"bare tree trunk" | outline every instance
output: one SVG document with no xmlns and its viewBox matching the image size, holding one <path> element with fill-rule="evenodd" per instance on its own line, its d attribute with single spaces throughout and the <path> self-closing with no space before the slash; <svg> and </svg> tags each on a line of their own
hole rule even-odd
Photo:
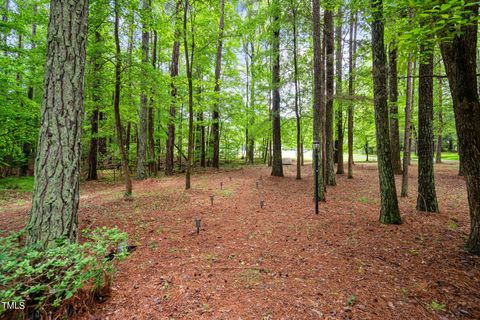
<svg viewBox="0 0 480 320">
<path fill-rule="evenodd" d="M 82 125 L 84 110 L 84 78 L 86 51 L 88 1 L 80 0 L 73 2 L 64 0 L 51 2 L 48 30 L 47 53 L 45 66 L 44 85 L 45 89 L 42 106 L 42 124 L 39 131 L 38 148 L 35 166 L 35 177 L 33 197 L 29 220 L 27 227 L 27 244 L 37 244 L 43 247 L 56 246 L 56 239 L 65 238 L 71 242 L 77 241 L 80 170 Z M 64 36 L 57 37 L 58 30 L 62 30 Z"/>
<path fill-rule="evenodd" d="M 401 197 L 408 197 L 408 176 L 410 160 L 410 143 L 411 139 L 410 134 L 411 121 L 412 105 L 413 94 L 412 85 L 412 54 L 409 54 L 408 58 L 407 67 L 406 92 L 405 118 L 404 139 L 403 161 Z"/>
<path fill-rule="evenodd" d="M 101 66 L 100 62 L 101 54 L 99 51 L 95 50 L 92 56 L 93 73 L 92 90 L 92 99 L 94 103 L 94 109 L 90 118 L 91 130 L 91 135 L 89 152 L 88 157 L 88 169 L 87 180 L 97 180 L 98 178 L 97 172 L 98 152 L 98 138 L 99 106 L 100 99 L 99 95 L 100 85 L 100 76 L 99 74 Z M 102 40 L 100 32 L 96 31 L 95 34 L 95 40 L 96 44 L 100 44 Z"/>
<path fill-rule="evenodd" d="M 221 74 L 222 54 L 223 43 L 224 21 L 224 4 L 225 0 L 221 0 L 220 7 L 221 10 L 219 26 L 219 33 L 217 47 L 217 51 L 215 67 L 215 87 L 214 91 L 218 96 L 220 92 L 220 80 Z M 212 119 L 213 152 L 212 165 L 215 168 L 219 168 L 219 147 L 220 143 L 219 120 L 220 122 L 218 97 L 217 97 L 213 108 Z"/>
<path fill-rule="evenodd" d="M 322 72 L 323 67 L 322 64 L 322 54 L 320 18 L 320 9 L 319 0 L 312 0 L 312 7 L 313 11 L 312 15 L 313 21 L 313 31 L 314 77 L 314 95 L 313 118 L 313 137 L 314 141 L 321 143 L 323 135 L 322 124 L 322 115 L 321 110 L 323 103 L 322 101 L 323 97 Z M 318 191 L 318 200 L 325 201 L 324 178 L 323 179 L 322 169 L 318 168 L 320 173 L 317 178 L 319 186 Z M 319 165 L 323 167 L 323 161 Z"/>
<path fill-rule="evenodd" d="M 296 171 L 296 179 L 301 179 L 301 159 L 302 155 L 301 150 L 301 117 L 299 109 L 299 92 L 298 67 L 297 49 L 298 43 L 297 36 L 297 8 L 293 6 L 292 10 L 293 22 L 292 20 L 293 28 L 293 47 L 294 69 L 294 74 L 295 96 L 295 105 L 296 127 L 296 154 L 297 152 Z"/>
<path fill-rule="evenodd" d="M 148 123 L 148 109 L 147 86 L 147 77 L 141 77 L 141 95 L 139 132 L 137 150 L 137 179 L 145 179 L 147 174 L 146 168 L 147 156 L 147 149 L 148 143 L 147 139 Z M 146 69 L 149 62 L 149 35 L 147 23 L 146 21 L 149 10 L 149 5 L 148 0 L 142 0 L 142 16 L 144 21 L 142 23 L 142 66 L 143 72 L 147 71 Z"/>
<path fill-rule="evenodd" d="M 116 51 L 115 54 L 115 80 L 114 103 L 115 122 L 118 144 L 121 156 L 123 171 L 125 178 L 125 192 L 124 196 L 127 200 L 132 194 L 132 184 L 131 180 L 127 154 L 125 149 L 123 135 L 123 128 L 121 123 L 120 110 L 121 76 L 122 65 L 119 32 L 119 19 L 120 10 L 118 0 L 115 0 L 114 5 L 115 13 L 114 34 Z"/>
<path fill-rule="evenodd" d="M 149 172 L 150 175 L 156 175 L 155 147 L 154 134 L 154 122 L 155 116 L 154 109 L 155 111 L 154 91 L 151 87 L 151 93 L 150 102 L 148 110 L 147 128 L 148 148 L 147 156 Z M 154 71 L 156 69 L 157 57 L 157 32 L 153 31 L 152 57 L 152 67 Z"/>
<path fill-rule="evenodd" d="M 33 22 L 32 25 L 31 36 L 32 34 L 31 48 L 34 49 L 36 48 L 36 43 L 35 39 L 37 34 L 37 26 L 35 22 Z M 33 100 L 34 96 L 34 90 L 33 85 L 30 85 L 27 90 L 27 95 L 28 99 Z M 35 18 L 38 10 L 38 6 L 35 4 L 33 8 L 33 16 L 35 20 Z M 35 74 L 36 65 L 32 65 L 33 70 L 32 71 L 33 74 Z M 8 7 L 9 0 L 7 0 L 6 4 L 7 9 Z"/>
<path fill-rule="evenodd" d="M 353 13 L 352 11 L 350 18 L 350 28 L 349 51 L 349 94 L 350 98 L 348 110 L 348 177 L 349 179 L 353 178 L 353 120 L 354 104 L 352 99 L 355 93 L 354 84 L 355 75 L 354 74 L 356 66 L 356 48 L 357 26 L 357 20 L 358 12 Z"/>
<path fill-rule="evenodd" d="M 381 198 L 381 203 L 380 222 L 387 224 L 397 224 L 401 223 L 401 219 L 396 192 L 395 180 L 391 160 L 391 153 L 388 122 L 388 104 L 386 71 L 386 58 L 384 42 L 383 5 L 382 0 L 371 0 L 372 16 L 372 46 L 374 94 L 375 118 L 378 166 Z"/>
<path fill-rule="evenodd" d="M 190 189 L 191 185 L 191 172 L 193 152 L 193 87 L 192 70 L 195 45 L 193 30 L 193 24 L 191 27 L 192 30 L 191 33 L 192 42 L 191 47 L 191 56 L 189 56 L 188 38 L 187 29 L 187 16 L 189 5 L 189 0 L 185 0 L 184 13 L 183 27 L 184 35 L 184 47 L 186 67 L 187 71 L 188 89 L 188 107 L 189 115 L 188 126 L 189 130 L 188 135 L 187 158 L 185 190 Z"/>
<path fill-rule="evenodd" d="M 178 23 L 179 18 L 178 17 L 179 10 L 182 0 L 178 0 L 176 4 L 175 15 L 175 23 L 174 42 L 172 52 L 172 56 L 170 68 L 171 84 L 171 104 L 169 114 L 168 132 L 168 136 L 166 144 L 165 173 L 167 175 L 173 175 L 174 165 L 174 156 L 175 134 L 176 106 L 177 90 L 177 86 L 175 82 L 179 72 L 179 54 L 180 44 L 179 39 L 180 35 Z"/>
<path fill-rule="evenodd" d="M 390 91 L 389 89 L 390 115 L 389 119 L 390 121 L 390 139 L 392 155 L 392 165 L 394 174 L 402 174 L 402 169 L 400 157 L 400 145 L 398 115 L 398 89 L 397 66 L 397 45 L 395 41 L 391 41 L 389 48 L 389 83 Z"/>
<path fill-rule="evenodd" d="M 272 131 L 273 153 L 272 170 L 271 175 L 274 176 L 283 177 L 282 153 L 281 138 L 280 102 L 280 94 L 279 90 L 280 86 L 280 19 L 280 7 L 279 0 L 272 0 L 273 24 L 272 51 L 273 56 L 272 73 Z"/>
<path fill-rule="evenodd" d="M 340 97 L 342 94 L 342 61 L 343 57 L 342 46 L 342 35 L 343 13 L 341 6 L 338 10 L 336 30 L 336 64 L 336 95 Z M 341 99 L 338 99 L 338 109 L 336 113 L 337 139 L 338 142 L 337 147 L 337 174 L 344 174 L 343 141 L 344 137 L 343 120 L 343 103 Z"/>
<path fill-rule="evenodd" d="M 419 70 L 418 130 L 418 194 L 416 208 L 418 211 L 439 212 L 438 204 L 436 196 L 435 185 L 433 161 L 434 147 L 433 138 L 434 140 L 433 129 L 433 53 L 429 52 L 429 49 L 422 45 L 420 51 L 425 55 L 425 59 L 420 63 Z"/>
<path fill-rule="evenodd" d="M 460 157 L 465 177 L 470 211 L 470 233 L 466 245 L 466 249 L 473 254 L 480 255 L 480 165 L 480 125 L 480 106 L 476 73 L 477 54 L 476 50 L 478 25 L 474 22 L 460 27 L 461 33 L 457 34 L 451 42 L 445 42 L 441 44 L 441 49 L 452 97 L 458 136 Z M 478 6 L 473 0 L 467 0 L 464 11 L 464 18 L 478 18 Z"/>
<path fill-rule="evenodd" d="M 334 142 L 333 137 L 334 125 L 333 120 L 334 113 L 333 109 L 334 77 L 334 33 L 333 12 L 328 9 L 325 13 L 325 31 L 326 53 L 326 90 L 327 94 L 326 105 L 326 124 L 325 128 L 326 140 L 326 183 L 331 186 L 336 186 L 334 167 Z"/>
<path fill-rule="evenodd" d="M 443 142 L 442 133 L 444 124 L 443 123 L 443 114 L 442 110 L 443 106 L 442 107 L 443 101 L 443 83 L 442 78 L 438 78 L 438 131 L 437 135 L 436 152 L 436 162 L 437 164 L 442 163 L 441 157 L 442 147 L 442 140 Z"/>
</svg>

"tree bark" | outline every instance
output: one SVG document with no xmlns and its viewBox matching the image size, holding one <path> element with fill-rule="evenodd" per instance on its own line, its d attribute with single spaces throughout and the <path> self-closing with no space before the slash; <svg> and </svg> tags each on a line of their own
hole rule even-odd
<svg viewBox="0 0 480 320">
<path fill-rule="evenodd" d="M 341 6 L 338 11 L 337 17 L 336 34 L 336 69 L 336 95 L 340 97 L 342 94 L 342 61 L 343 57 L 342 46 L 342 35 L 343 13 Z M 339 98 L 337 103 L 338 107 L 336 114 L 337 142 L 338 140 L 337 151 L 337 174 L 344 174 L 343 141 L 344 137 L 343 120 L 343 102 Z"/>
<path fill-rule="evenodd" d="M 132 194 L 132 184 L 130 176 L 130 171 L 128 161 L 128 157 L 125 149 L 123 135 L 123 128 L 121 123 L 120 108 L 121 79 L 122 64 L 119 31 L 120 16 L 119 18 L 120 10 L 118 0 L 114 0 L 115 19 L 114 26 L 114 34 L 116 51 L 115 52 L 115 79 L 114 102 L 114 106 L 115 122 L 117 138 L 119 148 L 121 157 L 123 172 L 125 176 L 125 191 L 124 198 L 129 199 Z"/>
<path fill-rule="evenodd" d="M 425 59 L 421 62 L 419 67 L 418 116 L 418 194 L 416 208 L 418 211 L 439 212 L 438 204 L 436 196 L 433 162 L 434 147 L 433 124 L 433 54 L 426 46 L 421 46 L 420 52 L 425 55 Z"/>
<path fill-rule="evenodd" d="M 442 55 L 452 96 L 457 132 L 459 140 L 459 150 L 465 176 L 470 212 L 470 232 L 465 249 L 474 254 L 480 255 L 480 165 L 480 125 L 480 106 L 476 73 L 477 54 L 476 50 L 477 38 L 477 23 L 460 26 L 461 34 L 457 35 L 450 41 L 441 44 Z M 476 18 L 478 14 L 478 7 L 473 0 L 467 0 L 464 15 L 468 17 Z"/>
<path fill-rule="evenodd" d="M 272 51 L 273 58 L 272 69 L 272 143 L 273 154 L 272 165 L 272 170 L 271 175 L 280 177 L 284 176 L 283 172 L 281 142 L 281 131 L 280 108 L 280 46 L 280 7 L 279 0 L 272 0 L 273 24 Z"/>
<path fill-rule="evenodd" d="M 98 178 L 97 172 L 98 154 L 98 133 L 99 111 L 99 107 L 100 99 L 99 95 L 100 85 L 100 74 L 99 74 L 101 66 L 100 62 L 101 54 L 99 51 L 95 50 L 92 56 L 93 73 L 92 90 L 92 98 L 94 105 L 94 109 L 90 118 L 91 130 L 91 135 L 89 152 L 88 157 L 88 169 L 87 180 L 97 180 Z M 95 41 L 98 45 L 102 40 L 100 32 L 96 31 L 95 34 Z"/>
<path fill-rule="evenodd" d="M 45 66 L 44 85 L 45 89 L 42 106 L 42 118 L 38 142 L 38 149 L 35 165 L 35 179 L 31 210 L 27 230 L 26 244 L 37 244 L 43 247 L 55 246 L 58 239 L 64 238 L 73 243 L 77 240 L 80 171 L 81 149 L 82 123 L 84 112 L 84 78 L 86 54 L 88 0 L 67 1 L 63 0 L 52 0 L 50 6 L 50 14 L 47 35 L 47 54 Z M 57 35 L 61 30 L 62 36 Z"/>
<path fill-rule="evenodd" d="M 301 116 L 299 106 L 299 92 L 298 67 L 297 48 L 298 44 L 297 25 L 297 8 L 293 6 L 292 10 L 293 22 L 292 20 L 293 28 L 293 50 L 294 74 L 295 96 L 295 106 L 296 128 L 296 149 L 297 153 L 296 168 L 296 179 L 301 179 L 301 159 L 302 155 L 301 150 Z"/>
<path fill-rule="evenodd" d="M 390 122 L 390 138 L 392 157 L 392 165 L 394 174 L 402 174 L 402 169 L 400 157 L 400 152 L 398 112 L 398 89 L 397 66 L 397 45 L 395 41 L 391 41 L 389 48 L 389 92 L 390 112 L 389 116 Z"/>
<path fill-rule="evenodd" d="M 150 88 L 151 93 L 150 102 L 148 107 L 147 130 L 147 136 L 148 144 L 147 157 L 149 172 L 150 175 L 156 175 L 155 147 L 154 134 L 155 105 L 154 94 L 154 88 L 152 87 Z M 158 39 L 157 32 L 153 31 L 152 56 L 152 69 L 156 71 L 157 55 L 157 43 Z"/>
<path fill-rule="evenodd" d="M 174 156 L 175 134 L 176 108 L 177 91 L 177 87 L 175 82 L 179 72 L 179 54 L 180 44 L 179 39 L 180 35 L 178 25 L 178 16 L 179 10 L 182 0 L 178 0 L 176 4 L 175 15 L 175 25 L 174 40 L 172 52 L 172 57 L 170 66 L 171 88 L 170 94 L 171 98 L 171 103 L 169 112 L 168 135 L 166 143 L 165 174 L 168 176 L 173 175 L 174 167 Z"/>
<path fill-rule="evenodd" d="M 381 203 L 380 222 L 387 224 L 397 224 L 401 223 L 400 211 L 399 210 L 394 176 L 391 159 L 391 152 L 389 134 L 387 90 L 386 67 L 386 58 L 384 42 L 383 5 L 382 0 L 371 0 L 372 16 L 373 20 L 371 25 L 372 31 L 372 45 L 374 96 L 375 120 L 377 147 L 377 152 Z"/>
<path fill-rule="evenodd" d="M 402 182 L 401 193 L 401 197 L 408 197 L 408 176 L 410 161 L 410 143 L 411 139 L 410 132 L 411 123 L 412 101 L 413 97 L 412 78 L 412 54 L 409 54 L 408 58 L 407 67 L 406 92 L 405 118 L 404 139 L 403 159 Z"/>
<path fill-rule="evenodd" d="M 147 153 L 148 143 L 147 139 L 148 123 L 148 108 L 147 85 L 147 77 L 141 77 L 140 84 L 141 89 L 140 102 L 140 118 L 137 151 L 137 178 L 141 180 L 146 178 L 147 174 L 146 166 L 147 160 Z M 142 14 L 143 18 L 142 25 L 142 41 L 141 45 L 142 51 L 142 70 L 145 74 L 148 70 L 149 58 L 149 36 L 147 19 L 146 17 L 149 11 L 149 5 L 148 0 L 142 0 Z"/>
<path fill-rule="evenodd" d="M 326 58 L 326 93 L 327 91 L 326 100 L 326 123 L 325 127 L 326 141 L 326 183 L 331 186 L 336 186 L 334 167 L 334 145 L 333 134 L 334 128 L 333 117 L 334 113 L 333 108 L 334 78 L 334 32 L 333 13 L 330 9 L 325 12 L 324 22 L 325 24 Z"/>
<path fill-rule="evenodd" d="M 355 93 L 354 82 L 355 76 L 354 71 L 356 67 L 356 49 L 357 27 L 357 20 L 358 12 L 353 13 L 352 11 L 350 18 L 350 27 L 349 50 L 349 81 L 348 85 L 349 89 L 349 96 L 353 97 Z M 348 173 L 347 177 L 350 179 L 353 178 L 353 130 L 354 104 L 353 100 L 350 100 L 348 110 L 348 133 L 347 131 L 348 139 Z"/>
<path fill-rule="evenodd" d="M 185 189 L 187 190 L 191 188 L 191 173 L 193 153 L 193 89 L 193 85 L 192 72 L 195 43 L 193 31 L 193 24 L 191 27 L 192 31 L 191 38 L 192 36 L 191 45 L 191 56 L 189 56 L 188 38 L 187 29 L 187 16 L 189 5 L 189 0 L 185 0 L 184 13 L 183 19 L 184 33 L 184 44 L 185 60 L 187 72 L 188 90 L 188 112 L 189 110 L 188 127 L 189 128 L 188 135 L 187 157 L 186 176 Z"/>
<path fill-rule="evenodd" d="M 219 105 L 220 83 L 221 74 L 222 54 L 223 42 L 224 24 L 224 4 L 225 0 L 221 0 L 220 5 L 221 13 L 220 11 L 219 33 L 218 38 L 216 59 L 215 66 L 215 86 L 214 90 L 217 96 L 213 107 L 212 120 L 213 155 L 212 162 L 212 167 L 219 169 L 219 150 L 220 140 L 219 123 L 220 119 L 219 112 Z"/>
<path fill-rule="evenodd" d="M 312 0 L 312 7 L 313 11 L 312 15 L 313 21 L 313 37 L 314 71 L 314 90 L 313 121 L 313 140 L 319 143 L 321 143 L 323 135 L 322 124 L 322 115 L 321 110 L 323 103 L 322 101 L 323 97 L 322 72 L 322 47 L 321 42 L 320 9 L 319 0 Z M 320 160 L 319 167 L 319 171 L 320 173 L 317 178 L 319 187 L 318 190 L 318 200 L 325 201 L 324 180 L 322 172 L 323 163 Z M 322 151 L 321 147 L 318 151 Z"/>
<path fill-rule="evenodd" d="M 438 131 L 437 135 L 436 152 L 436 163 L 438 164 L 442 163 L 441 157 L 443 141 L 442 133 L 444 124 L 443 123 L 443 90 L 443 83 L 442 78 L 438 78 Z"/>
</svg>

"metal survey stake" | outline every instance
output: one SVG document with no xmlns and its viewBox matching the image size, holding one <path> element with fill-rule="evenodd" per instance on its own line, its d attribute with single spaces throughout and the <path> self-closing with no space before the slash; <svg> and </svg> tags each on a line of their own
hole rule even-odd
<svg viewBox="0 0 480 320">
<path fill-rule="evenodd" d="M 210 195 L 211 206 L 212 204 L 213 206 L 214 196 L 215 195 Z"/>
<path fill-rule="evenodd" d="M 264 206 L 264 200 L 260 200 L 260 206 L 262 210 Z"/>
<path fill-rule="evenodd" d="M 201 226 L 201 219 L 199 218 L 197 218 L 195 219 L 196 233 L 199 234 Z"/>
<path fill-rule="evenodd" d="M 222 191 L 223 189 L 223 182 L 220 182 L 220 185 Z"/>
<path fill-rule="evenodd" d="M 257 181 L 256 181 L 256 186 L 257 190 L 259 186 L 259 182 Z"/>
</svg>

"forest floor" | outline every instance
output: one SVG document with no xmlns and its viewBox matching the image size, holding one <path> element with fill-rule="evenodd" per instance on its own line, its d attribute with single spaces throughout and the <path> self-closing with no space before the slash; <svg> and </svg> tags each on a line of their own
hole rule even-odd
<svg viewBox="0 0 480 320">
<path fill-rule="evenodd" d="M 100 226 L 116 226 L 129 233 L 131 243 L 139 246 L 119 267 L 109 298 L 80 315 L 82 319 L 380 319 L 459 319 L 480 318 L 480 259 L 464 252 L 463 247 L 469 228 L 469 222 L 465 183 L 457 174 L 457 163 L 436 165 L 436 182 L 441 214 L 416 213 L 416 166 L 411 167 L 410 198 L 399 198 L 403 221 L 398 227 L 379 224 L 379 192 L 376 164 L 358 164 L 354 168 L 354 180 L 337 175 L 337 186 L 327 188 L 327 202 L 320 205 L 320 215 L 313 214 L 312 171 L 309 165 L 302 167 L 304 179 L 295 180 L 295 166 L 284 166 L 286 178 L 270 177 L 270 168 L 255 166 L 237 170 L 199 173 L 192 176 L 192 189 L 184 192 L 184 176 L 168 177 L 134 182 L 134 200 L 126 203 L 122 198 L 123 184 L 107 182 L 89 182 L 82 184 L 79 218 L 81 228 Z M 0 209 L 0 230 L 17 230 L 25 224 L 29 207 L 29 193 L 16 192 L 0 195 L 4 200 Z M 200 233 L 196 234 L 194 220 L 201 216 L 202 222 Z M 213 207 L 208 197 L 215 194 Z M 397 176 L 397 191 L 402 177 Z M 261 199 L 265 202 L 264 209 L 260 208 Z"/>
</svg>

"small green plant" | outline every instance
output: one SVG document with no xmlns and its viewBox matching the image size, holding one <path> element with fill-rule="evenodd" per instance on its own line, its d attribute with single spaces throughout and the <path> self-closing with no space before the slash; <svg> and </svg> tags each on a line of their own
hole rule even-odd
<svg viewBox="0 0 480 320">
<path fill-rule="evenodd" d="M 351 306 L 355 303 L 356 299 L 356 296 L 355 295 L 351 295 L 347 300 L 347 304 L 350 306 Z"/>
<path fill-rule="evenodd" d="M 105 227 L 84 231 L 84 237 L 89 240 L 82 244 L 59 240 L 55 247 L 43 249 L 35 245 L 25 246 L 21 240 L 24 235 L 25 230 L 0 238 L 0 301 L 22 303 L 26 306 L 24 310 L 16 310 L 18 317 L 24 316 L 29 312 L 35 310 L 41 314 L 47 314 L 47 311 L 55 311 L 80 291 L 94 295 L 103 289 L 109 286 L 115 270 L 115 265 L 112 259 L 111 252 L 113 248 L 119 248 L 115 254 L 115 260 L 122 260 L 128 253 L 120 248 L 127 240 L 127 233 L 120 232 L 117 228 L 109 229 Z M 0 316 L 8 312 L 0 304 Z"/>
<path fill-rule="evenodd" d="M 448 223 L 448 228 L 453 231 L 455 231 L 458 227 L 457 223 L 453 220 L 449 220 Z"/>
<path fill-rule="evenodd" d="M 369 198 L 364 196 L 362 198 L 361 196 L 358 200 L 359 202 L 363 203 L 367 204 L 365 203 L 369 203 Z"/>
<path fill-rule="evenodd" d="M 446 311 L 446 305 L 442 304 L 439 303 L 434 300 L 432 300 L 432 302 L 427 307 L 433 311 L 437 311 L 435 312 L 442 311 Z"/>
</svg>

